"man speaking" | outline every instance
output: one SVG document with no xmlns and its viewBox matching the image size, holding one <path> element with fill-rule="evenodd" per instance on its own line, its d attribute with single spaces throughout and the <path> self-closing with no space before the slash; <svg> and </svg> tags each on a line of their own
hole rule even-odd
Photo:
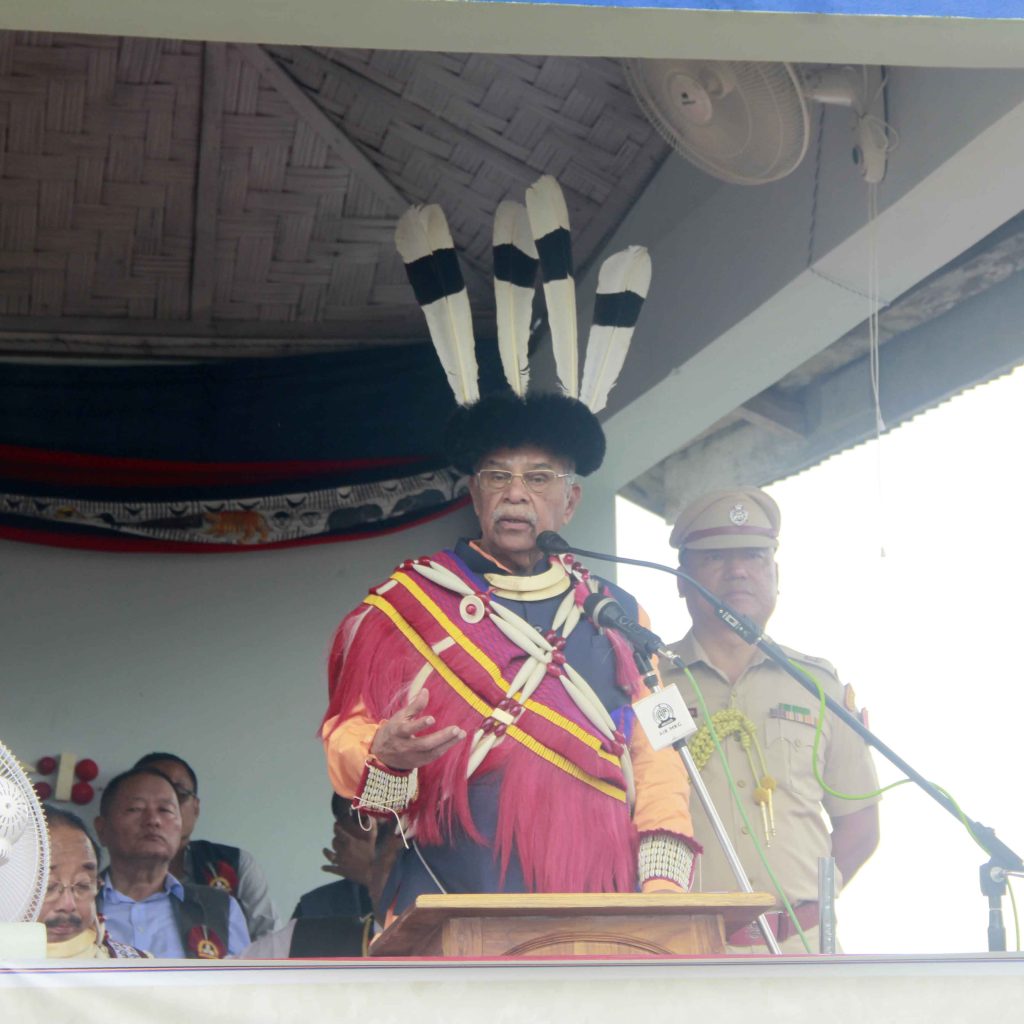
<svg viewBox="0 0 1024 1024">
<path fill-rule="evenodd" d="M 479 536 L 457 541 L 451 549 L 406 561 L 341 623 L 329 665 L 330 704 L 322 729 L 332 785 L 361 812 L 396 820 L 408 843 L 389 875 L 377 911 L 402 912 L 423 892 L 621 892 L 689 887 L 694 852 L 685 773 L 674 751 L 653 752 L 631 713 L 630 703 L 646 693 L 626 644 L 600 630 L 581 613 L 584 599 L 607 589 L 634 615 L 638 606 L 628 594 L 597 579 L 569 556 L 543 555 L 536 538 L 569 524 L 582 499 L 579 479 L 600 467 L 606 442 L 593 409 L 602 405 L 612 380 L 588 375 L 590 353 L 600 348 L 592 331 L 581 393 L 565 330 L 570 322 L 575 347 L 575 310 L 564 201 L 553 179 L 542 179 L 527 194 L 527 208 L 503 202 L 495 223 L 495 265 L 500 351 L 511 391 L 479 397 L 468 304 L 450 237 L 439 207 L 413 208 L 399 223 L 397 242 L 459 404 L 446 431 L 446 456 L 468 478 Z M 526 337 L 530 317 L 509 313 L 509 304 L 531 295 L 539 254 L 563 394 L 526 393 Z M 615 319 L 628 338 L 647 287 L 630 276 L 647 256 L 629 249 L 626 272 L 607 277 L 596 330 Z"/>
</svg>

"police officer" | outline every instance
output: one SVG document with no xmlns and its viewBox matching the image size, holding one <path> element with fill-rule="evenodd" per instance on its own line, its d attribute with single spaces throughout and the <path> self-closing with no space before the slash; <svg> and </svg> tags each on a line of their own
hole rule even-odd
<svg viewBox="0 0 1024 1024">
<path fill-rule="evenodd" d="M 678 669 L 668 669 L 664 680 L 678 685 L 701 730 L 690 742 L 691 751 L 755 891 L 776 892 L 754 846 L 755 832 L 774 874 L 793 907 L 813 953 L 818 950 L 817 858 L 834 856 L 838 886 L 849 880 L 875 849 L 878 839 L 877 795 L 850 801 L 828 793 L 817 780 L 811 760 L 819 707 L 811 695 L 766 656 L 727 627 L 695 589 L 680 580 L 680 594 L 686 601 L 693 625 L 684 638 L 672 646 L 699 687 L 723 746 L 748 823 L 744 821 L 730 792 L 690 678 Z M 776 502 L 761 489 L 747 487 L 707 494 L 687 506 L 678 517 L 669 542 L 679 550 L 681 568 L 725 602 L 764 629 L 774 609 L 778 591 L 776 553 L 781 516 Z M 849 795 L 874 794 L 879 785 L 866 743 L 850 728 L 831 714 L 825 714 L 818 754 L 820 775 L 830 789 Z M 705 891 L 730 891 L 739 888 L 702 808 L 694 802 L 694 835 L 704 846 L 695 886 Z M 828 695 L 854 709 L 852 691 L 841 685 L 830 663 L 786 649 L 787 656 L 818 680 Z M 784 952 L 804 952 L 804 946 L 788 915 L 782 912 L 766 915 Z M 729 950 L 749 953 L 765 951 L 759 930 L 753 925 L 728 937 Z"/>
</svg>

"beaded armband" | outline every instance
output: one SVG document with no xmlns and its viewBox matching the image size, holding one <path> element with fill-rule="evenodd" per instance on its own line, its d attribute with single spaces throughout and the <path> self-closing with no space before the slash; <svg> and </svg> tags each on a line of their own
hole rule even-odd
<svg viewBox="0 0 1024 1024">
<path fill-rule="evenodd" d="M 417 773 L 415 769 L 401 771 L 390 768 L 371 755 L 365 762 L 364 771 L 355 797 L 352 803 L 352 809 L 379 818 L 389 818 L 404 811 L 416 796 L 417 788 Z"/>
<path fill-rule="evenodd" d="M 684 838 L 674 834 L 663 832 L 643 834 L 640 839 L 638 855 L 638 877 L 641 885 L 649 880 L 657 878 L 669 880 L 688 892 L 693 878 L 696 856 L 700 849 L 695 850 Z"/>
</svg>

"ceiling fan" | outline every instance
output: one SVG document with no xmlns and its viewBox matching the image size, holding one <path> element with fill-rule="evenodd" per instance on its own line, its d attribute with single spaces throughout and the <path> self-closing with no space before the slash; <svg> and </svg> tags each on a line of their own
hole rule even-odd
<svg viewBox="0 0 1024 1024">
<path fill-rule="evenodd" d="M 661 135 L 683 156 L 710 175 L 730 183 L 748 185 L 777 181 L 792 172 L 805 156 L 810 137 L 810 103 L 847 106 L 853 114 L 852 156 L 866 182 L 875 184 L 883 179 L 891 140 L 885 117 L 885 81 L 881 67 L 804 65 L 776 62 L 728 61 L 671 59 L 630 59 L 623 62 L 627 81 L 640 107 Z"/>
</svg>

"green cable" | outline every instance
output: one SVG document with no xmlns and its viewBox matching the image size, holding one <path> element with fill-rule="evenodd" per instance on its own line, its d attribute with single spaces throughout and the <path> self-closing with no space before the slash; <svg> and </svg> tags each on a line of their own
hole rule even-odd
<svg viewBox="0 0 1024 1024">
<path fill-rule="evenodd" d="M 800 937 L 807 952 L 811 952 L 807 939 L 796 917 L 795 912 L 770 866 L 741 800 L 701 690 L 688 666 L 685 673 L 693 689 L 713 743 L 722 765 L 730 792 L 755 847 L 756 852 Z M 907 778 L 901 779 L 864 794 L 846 794 L 832 788 L 821 775 L 818 759 L 824 720 L 827 708 L 825 691 L 818 679 L 791 659 L 787 659 L 796 670 L 814 685 L 818 692 L 819 710 L 812 748 L 812 768 L 816 780 L 824 792 L 838 799 L 853 801 L 871 799 L 914 780 Z M 933 782 L 932 786 L 947 799 L 970 837 L 985 853 L 989 852 L 973 830 L 970 822 L 956 800 L 944 789 Z M 1007 886 L 1014 918 L 1017 951 L 1021 952 L 1020 925 L 1014 893 L 1008 879 Z"/>
<path fill-rule="evenodd" d="M 808 954 L 812 953 L 809 942 L 796 916 L 795 911 L 768 862 L 766 856 L 747 815 L 716 731 L 701 690 L 689 668 L 684 666 L 685 673 L 692 686 L 711 738 L 723 769 L 730 792 L 759 857 L 800 938 L 805 950 Z"/>
<path fill-rule="evenodd" d="M 1021 937 L 1020 924 L 1016 902 L 1012 884 L 1011 885 L 1009 876 L 1007 876 L 1007 890 L 1009 895 L 1014 921 L 1014 926 L 1016 942 L 1016 952 L 1021 953 Z"/>
<path fill-rule="evenodd" d="M 791 665 L 817 688 L 819 699 L 819 714 L 815 727 L 814 742 L 812 748 L 812 766 L 815 778 L 824 791 L 838 799 L 854 801 L 858 800 L 871 799 L 899 786 L 905 785 L 914 781 L 908 778 L 901 779 L 868 793 L 856 795 L 846 794 L 836 790 L 827 784 L 821 775 L 818 760 L 818 754 L 825 715 L 827 708 L 824 689 L 816 677 L 791 659 L 787 659 Z M 953 807 L 958 818 L 973 841 L 987 854 L 990 853 L 973 830 L 970 822 L 956 800 L 944 789 L 931 781 L 932 786 L 947 799 Z"/>
</svg>

